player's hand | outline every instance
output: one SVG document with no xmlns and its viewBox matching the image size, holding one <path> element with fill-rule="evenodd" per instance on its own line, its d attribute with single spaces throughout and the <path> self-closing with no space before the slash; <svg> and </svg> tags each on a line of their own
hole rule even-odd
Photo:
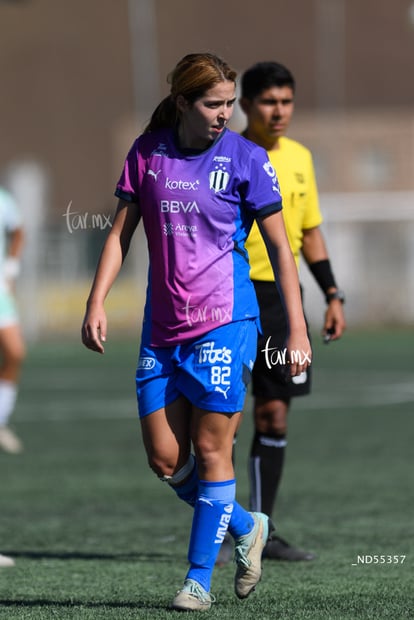
<svg viewBox="0 0 414 620">
<path fill-rule="evenodd" d="M 325 316 L 324 325 L 322 331 L 322 335 L 325 343 L 339 339 L 346 328 L 346 323 L 343 310 L 343 305 L 340 300 L 334 299 L 329 303 Z"/>
<path fill-rule="evenodd" d="M 88 348 L 96 352 L 103 354 L 104 352 L 104 348 L 103 344 L 106 340 L 107 323 L 106 316 L 103 306 L 95 306 L 91 305 L 88 308 L 83 321 L 81 333 L 83 344 Z"/>
</svg>

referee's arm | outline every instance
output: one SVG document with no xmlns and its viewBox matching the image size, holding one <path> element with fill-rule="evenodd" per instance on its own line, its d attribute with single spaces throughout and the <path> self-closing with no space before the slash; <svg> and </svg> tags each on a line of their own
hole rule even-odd
<svg viewBox="0 0 414 620">
<path fill-rule="evenodd" d="M 333 294 L 339 292 L 331 266 L 327 248 L 320 227 L 303 230 L 303 237 L 302 254 L 311 272 L 328 302 L 322 333 L 324 337 L 329 336 L 329 340 L 335 340 L 341 337 L 346 327 L 346 323 L 343 310 L 343 300 L 336 298 Z"/>
</svg>

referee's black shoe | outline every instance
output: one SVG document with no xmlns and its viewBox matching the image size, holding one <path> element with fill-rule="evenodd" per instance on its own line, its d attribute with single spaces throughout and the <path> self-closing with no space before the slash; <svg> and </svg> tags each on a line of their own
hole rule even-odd
<svg viewBox="0 0 414 620">
<path fill-rule="evenodd" d="M 263 558 L 275 560 L 292 561 L 309 561 L 314 560 L 316 556 L 313 553 L 296 548 L 292 546 L 285 540 L 277 536 L 272 536 L 272 538 L 267 542 L 263 551 Z"/>
</svg>

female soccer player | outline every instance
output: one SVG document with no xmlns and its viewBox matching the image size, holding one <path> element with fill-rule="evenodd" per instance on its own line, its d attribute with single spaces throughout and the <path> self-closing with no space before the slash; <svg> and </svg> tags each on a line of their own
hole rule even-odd
<svg viewBox="0 0 414 620">
<path fill-rule="evenodd" d="M 232 460 L 232 442 L 239 420 L 256 352 L 259 313 L 244 243 L 254 220 L 259 221 L 285 300 L 290 329 L 287 346 L 291 356 L 291 375 L 298 375 L 310 364 L 310 349 L 302 309 L 297 273 L 284 228 L 277 177 L 264 150 L 226 128 L 234 106 L 236 73 L 221 59 L 210 53 L 189 54 L 180 61 L 170 76 L 171 92 L 157 107 L 145 131 L 134 143 L 128 155 L 115 194 L 120 198 L 113 225 L 103 248 L 88 301 L 81 333 L 84 345 L 103 354 L 108 327 L 103 303 L 120 269 L 136 227 L 142 217 L 147 238 L 150 263 L 140 351 L 136 379 L 139 414 L 148 461 L 154 472 L 194 509 L 188 556 L 190 566 L 182 588 L 171 603 L 176 610 L 208 610 L 215 598 L 209 592 L 215 560 L 227 529 L 235 540 L 235 593 L 240 598 L 246 598 L 261 578 L 261 554 L 273 525 L 263 513 L 249 513 L 235 501 L 236 488 Z"/>
</svg>

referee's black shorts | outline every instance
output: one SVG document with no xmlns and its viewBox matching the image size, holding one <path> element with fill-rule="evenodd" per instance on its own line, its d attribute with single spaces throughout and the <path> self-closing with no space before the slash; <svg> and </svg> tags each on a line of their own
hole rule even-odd
<svg viewBox="0 0 414 620">
<path fill-rule="evenodd" d="M 287 322 L 280 294 L 274 282 L 253 281 L 260 309 L 260 317 L 263 333 L 258 340 L 258 348 L 256 360 L 252 374 L 252 392 L 254 396 L 261 397 L 271 400 L 282 400 L 288 403 L 291 397 L 300 396 L 310 393 L 311 387 L 311 371 L 310 367 L 303 373 L 297 377 L 291 378 L 288 365 L 282 364 L 284 356 L 286 357 Z"/>
</svg>

